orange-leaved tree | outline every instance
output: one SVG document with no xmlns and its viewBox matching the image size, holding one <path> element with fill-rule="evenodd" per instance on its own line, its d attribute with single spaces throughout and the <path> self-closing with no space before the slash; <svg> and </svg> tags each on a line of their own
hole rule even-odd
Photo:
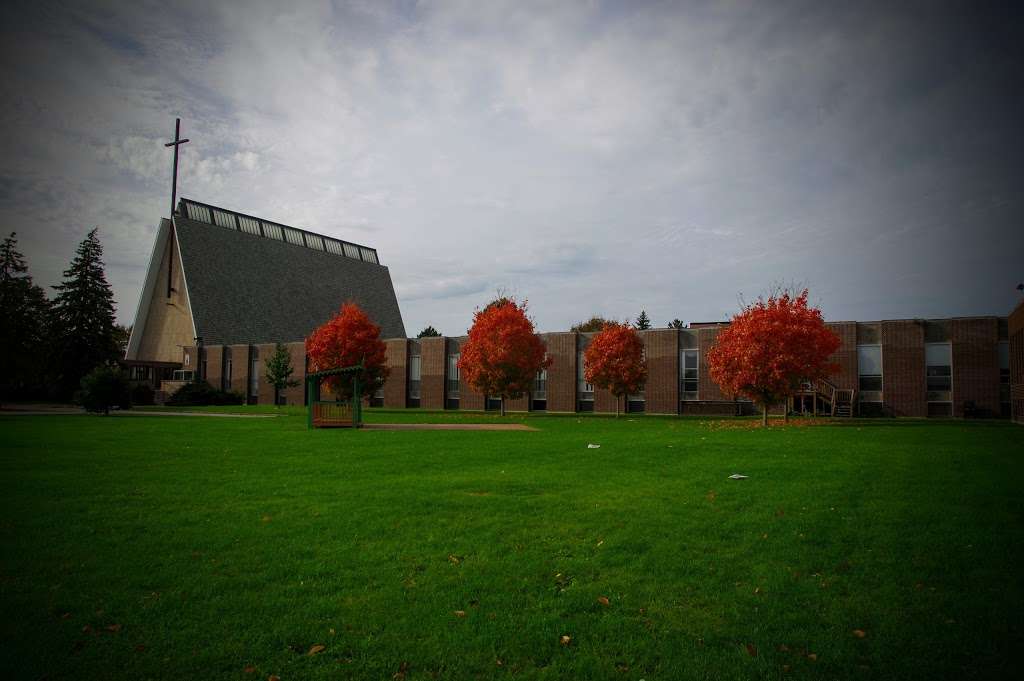
<svg viewBox="0 0 1024 681">
<path fill-rule="evenodd" d="M 527 300 L 520 304 L 513 298 L 503 296 L 483 309 L 475 311 L 473 324 L 468 333 L 468 340 L 461 345 L 458 367 L 468 385 L 481 394 L 501 398 L 501 415 L 505 414 L 506 400 L 521 397 L 530 390 L 538 372 L 548 367 L 552 361 L 546 355 L 546 348 L 534 330 L 534 325 L 527 315 Z"/>
<path fill-rule="evenodd" d="M 599 388 L 608 389 L 616 398 L 616 418 L 619 413 L 619 397 L 639 392 L 647 377 L 647 366 L 643 350 L 643 343 L 638 333 L 631 325 L 612 322 L 607 322 L 603 328 L 591 341 L 584 353 L 584 376 L 587 382 Z"/>
<path fill-rule="evenodd" d="M 744 307 L 719 334 L 707 357 L 711 378 L 729 394 L 746 396 L 762 407 L 763 425 L 767 426 L 767 411 L 770 406 L 786 399 L 799 389 L 802 382 L 824 379 L 839 369 L 828 358 L 839 348 L 840 339 L 825 323 L 820 310 L 807 304 L 808 292 L 805 288 L 800 294 L 794 297 L 787 291 L 764 298 Z"/>
<path fill-rule="evenodd" d="M 359 377 L 364 397 L 368 399 L 374 390 L 386 380 L 389 371 L 385 364 L 386 345 L 380 338 L 380 328 L 354 303 L 345 303 L 334 317 L 318 328 L 306 339 L 305 346 L 309 361 L 309 372 L 354 366 L 362 363 L 364 368 Z M 323 382 L 333 392 L 341 398 L 351 397 L 351 385 L 347 378 L 329 377 Z"/>
</svg>

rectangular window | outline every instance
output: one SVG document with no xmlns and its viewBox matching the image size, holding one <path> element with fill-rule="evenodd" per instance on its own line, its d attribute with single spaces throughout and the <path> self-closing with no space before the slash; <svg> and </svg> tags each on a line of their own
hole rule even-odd
<svg viewBox="0 0 1024 681">
<path fill-rule="evenodd" d="M 458 364 L 460 353 L 455 353 L 448 356 L 447 377 L 447 389 L 449 397 L 458 399 L 460 391 L 460 374 Z"/>
<path fill-rule="evenodd" d="M 859 390 L 859 401 L 864 402 L 881 402 L 883 386 L 882 351 L 881 345 L 857 345 L 858 356 Z"/>
<path fill-rule="evenodd" d="M 223 377 L 223 389 L 226 391 L 230 391 L 232 386 L 232 354 L 230 348 L 226 348 L 225 351 Z"/>
<path fill-rule="evenodd" d="M 1010 369 L 1009 342 L 1003 341 L 998 344 L 999 379 L 1000 401 L 1005 404 L 1010 402 Z"/>
<path fill-rule="evenodd" d="M 951 402 L 951 347 L 949 343 L 925 343 L 927 402 Z"/>
<path fill-rule="evenodd" d="M 579 400 L 591 402 L 594 400 L 594 386 L 586 381 L 584 375 L 585 371 L 584 364 L 584 353 L 579 351 L 577 359 L 577 371 Z"/>
<path fill-rule="evenodd" d="M 410 356 L 409 361 L 409 380 L 408 395 L 410 399 L 420 399 L 421 375 L 421 360 L 420 356 Z"/>
<path fill-rule="evenodd" d="M 546 399 L 546 384 L 547 376 L 546 369 L 539 370 L 535 377 L 533 389 L 533 399 L 538 399 L 542 400 Z"/>
<path fill-rule="evenodd" d="M 695 349 L 686 349 L 680 351 L 680 396 L 682 400 L 698 400 L 699 368 L 699 351 Z"/>
<path fill-rule="evenodd" d="M 259 353 L 257 348 L 253 348 L 251 352 L 251 356 L 249 376 L 249 393 L 250 397 L 256 397 L 259 393 Z"/>
</svg>

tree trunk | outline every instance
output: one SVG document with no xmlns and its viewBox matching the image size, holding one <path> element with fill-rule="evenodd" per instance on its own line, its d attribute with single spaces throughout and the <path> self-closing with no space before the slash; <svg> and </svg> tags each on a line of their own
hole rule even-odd
<svg viewBox="0 0 1024 681">
<path fill-rule="evenodd" d="M 505 398 L 503 395 L 500 399 L 500 417 L 504 417 L 506 413 L 505 408 Z"/>
<path fill-rule="evenodd" d="M 616 420 L 619 416 L 619 396 L 616 396 L 616 400 L 615 404 L 616 408 L 615 416 Z"/>
<path fill-rule="evenodd" d="M 784 404 L 784 423 L 788 424 L 789 420 L 789 409 L 791 400 L 791 396 L 787 396 L 786 400 Z"/>
<path fill-rule="evenodd" d="M 766 428 L 768 427 L 768 405 L 766 401 L 763 405 L 762 425 Z"/>
</svg>

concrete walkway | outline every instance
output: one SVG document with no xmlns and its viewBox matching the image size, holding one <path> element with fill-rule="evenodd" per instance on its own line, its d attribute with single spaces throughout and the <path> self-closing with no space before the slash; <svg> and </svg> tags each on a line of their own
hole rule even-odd
<svg viewBox="0 0 1024 681">
<path fill-rule="evenodd" d="M 178 411 L 132 410 L 112 410 L 108 416 L 190 416 L 228 418 L 276 418 L 277 414 L 247 414 L 204 412 Z M 89 414 L 84 409 L 71 407 L 31 408 L 6 407 L 0 410 L 0 415 L 30 416 L 49 415 L 84 415 Z"/>
<path fill-rule="evenodd" d="M 362 430 L 394 430 L 398 431 L 413 430 L 449 430 L 472 431 L 537 431 L 537 429 L 523 424 L 501 424 L 491 423 L 469 424 L 439 424 L 419 423 L 397 424 L 364 424 Z"/>
</svg>

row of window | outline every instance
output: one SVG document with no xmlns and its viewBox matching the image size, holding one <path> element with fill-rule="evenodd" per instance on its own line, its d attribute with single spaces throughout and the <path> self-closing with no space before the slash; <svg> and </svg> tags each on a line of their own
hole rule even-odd
<svg viewBox="0 0 1024 681">
<path fill-rule="evenodd" d="M 925 347 L 925 371 L 927 402 L 950 402 L 952 398 L 951 345 L 947 343 L 927 343 Z M 883 382 L 882 346 L 878 344 L 857 346 L 859 401 L 864 402 L 882 402 Z M 680 372 L 679 383 L 680 399 L 686 401 L 695 401 L 699 399 L 699 351 L 695 349 L 680 350 Z M 1001 341 L 998 346 L 1001 401 L 1009 401 L 1009 344 Z M 449 354 L 446 376 L 448 396 L 454 399 L 459 399 L 460 372 L 458 367 L 459 353 Z M 581 351 L 577 357 L 577 388 L 580 401 L 590 402 L 594 401 L 594 386 L 586 381 L 584 374 L 584 357 Z M 409 397 L 415 399 L 420 399 L 420 356 L 412 356 L 409 365 Z M 534 383 L 534 399 L 546 399 L 547 371 L 540 371 Z M 631 398 L 643 400 L 641 394 Z"/>
</svg>

